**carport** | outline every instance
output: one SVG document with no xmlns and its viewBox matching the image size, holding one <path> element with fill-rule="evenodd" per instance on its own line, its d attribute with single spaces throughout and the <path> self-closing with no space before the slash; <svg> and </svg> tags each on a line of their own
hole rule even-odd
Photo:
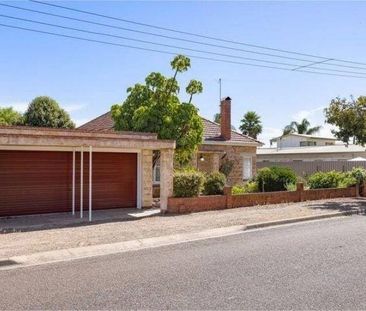
<svg viewBox="0 0 366 311">
<path fill-rule="evenodd" d="M 155 134 L 128 132 L 114 132 L 96 133 L 91 131 L 20 127 L 0 127 L 0 216 L 7 216 L 70 211 L 74 215 L 78 212 L 83 218 L 86 210 L 91 221 L 93 209 L 129 208 L 134 207 L 141 209 L 151 207 L 152 203 L 152 150 L 161 150 L 162 172 L 161 210 L 166 210 L 167 198 L 171 193 L 172 187 L 173 153 L 175 146 L 175 141 L 158 140 Z"/>
</svg>

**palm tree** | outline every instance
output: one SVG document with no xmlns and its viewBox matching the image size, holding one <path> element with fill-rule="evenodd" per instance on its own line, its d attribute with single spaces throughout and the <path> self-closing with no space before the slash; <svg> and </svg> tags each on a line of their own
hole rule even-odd
<svg viewBox="0 0 366 311">
<path fill-rule="evenodd" d="M 240 129 L 242 133 L 256 139 L 258 135 L 262 132 L 262 124 L 260 116 L 255 112 L 253 111 L 248 111 L 243 117 L 241 121 Z"/>
<path fill-rule="evenodd" d="M 306 119 L 305 118 L 299 123 L 295 121 L 292 122 L 284 128 L 283 133 L 283 135 L 286 135 L 292 133 L 304 134 L 308 135 L 312 135 L 318 132 L 321 128 L 321 126 L 310 127 L 310 122 Z"/>
</svg>

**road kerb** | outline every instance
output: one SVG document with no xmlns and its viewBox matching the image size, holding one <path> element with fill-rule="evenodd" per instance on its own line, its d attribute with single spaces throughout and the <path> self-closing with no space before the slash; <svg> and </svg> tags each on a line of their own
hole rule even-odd
<svg viewBox="0 0 366 311">
<path fill-rule="evenodd" d="M 250 224 L 246 226 L 246 230 L 256 229 L 268 227 L 273 226 L 288 224 L 307 221 L 336 217 L 353 215 L 355 214 L 359 214 L 359 210 L 348 210 L 350 211 L 346 211 L 334 213 L 330 213 L 317 215 L 300 217 L 295 218 L 291 218 L 279 220 L 266 222 Z"/>
</svg>

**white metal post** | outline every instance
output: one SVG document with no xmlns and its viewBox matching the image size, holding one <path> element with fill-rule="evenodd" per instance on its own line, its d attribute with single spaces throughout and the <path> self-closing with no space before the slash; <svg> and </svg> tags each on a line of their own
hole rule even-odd
<svg viewBox="0 0 366 311">
<path fill-rule="evenodd" d="M 137 173 L 136 171 L 137 177 L 137 208 L 140 209 L 142 208 L 142 190 L 141 192 L 142 186 L 142 164 L 142 151 L 141 151 L 137 153 Z"/>
<path fill-rule="evenodd" d="M 81 146 L 80 159 L 80 218 L 83 218 L 83 146 Z"/>
<path fill-rule="evenodd" d="M 73 155 L 72 172 L 72 215 L 75 215 L 75 149 L 73 149 Z"/>
<path fill-rule="evenodd" d="M 89 221 L 92 221 L 92 146 L 89 146 Z"/>
</svg>

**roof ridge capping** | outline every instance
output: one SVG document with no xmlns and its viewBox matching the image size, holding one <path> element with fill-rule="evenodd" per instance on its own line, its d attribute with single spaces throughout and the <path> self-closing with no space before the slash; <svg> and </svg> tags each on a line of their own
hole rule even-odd
<svg viewBox="0 0 366 311">
<path fill-rule="evenodd" d="M 88 137 L 95 137 L 118 138 L 126 138 L 153 139 L 157 139 L 157 135 L 153 133 L 138 132 L 120 131 L 109 131 L 87 130 L 76 128 L 77 129 L 54 128 L 41 127 L 19 126 L 0 126 L 0 134 L 17 134 L 42 135 L 67 136 L 73 137 L 77 136 Z"/>
<path fill-rule="evenodd" d="M 297 136 L 302 137 L 313 138 L 327 140 L 337 140 L 337 138 L 333 137 L 329 137 L 313 135 L 305 134 L 293 133 L 289 133 L 287 134 L 282 135 L 272 138 L 271 137 L 271 141 L 282 138 L 282 137 L 291 136 Z"/>
</svg>

